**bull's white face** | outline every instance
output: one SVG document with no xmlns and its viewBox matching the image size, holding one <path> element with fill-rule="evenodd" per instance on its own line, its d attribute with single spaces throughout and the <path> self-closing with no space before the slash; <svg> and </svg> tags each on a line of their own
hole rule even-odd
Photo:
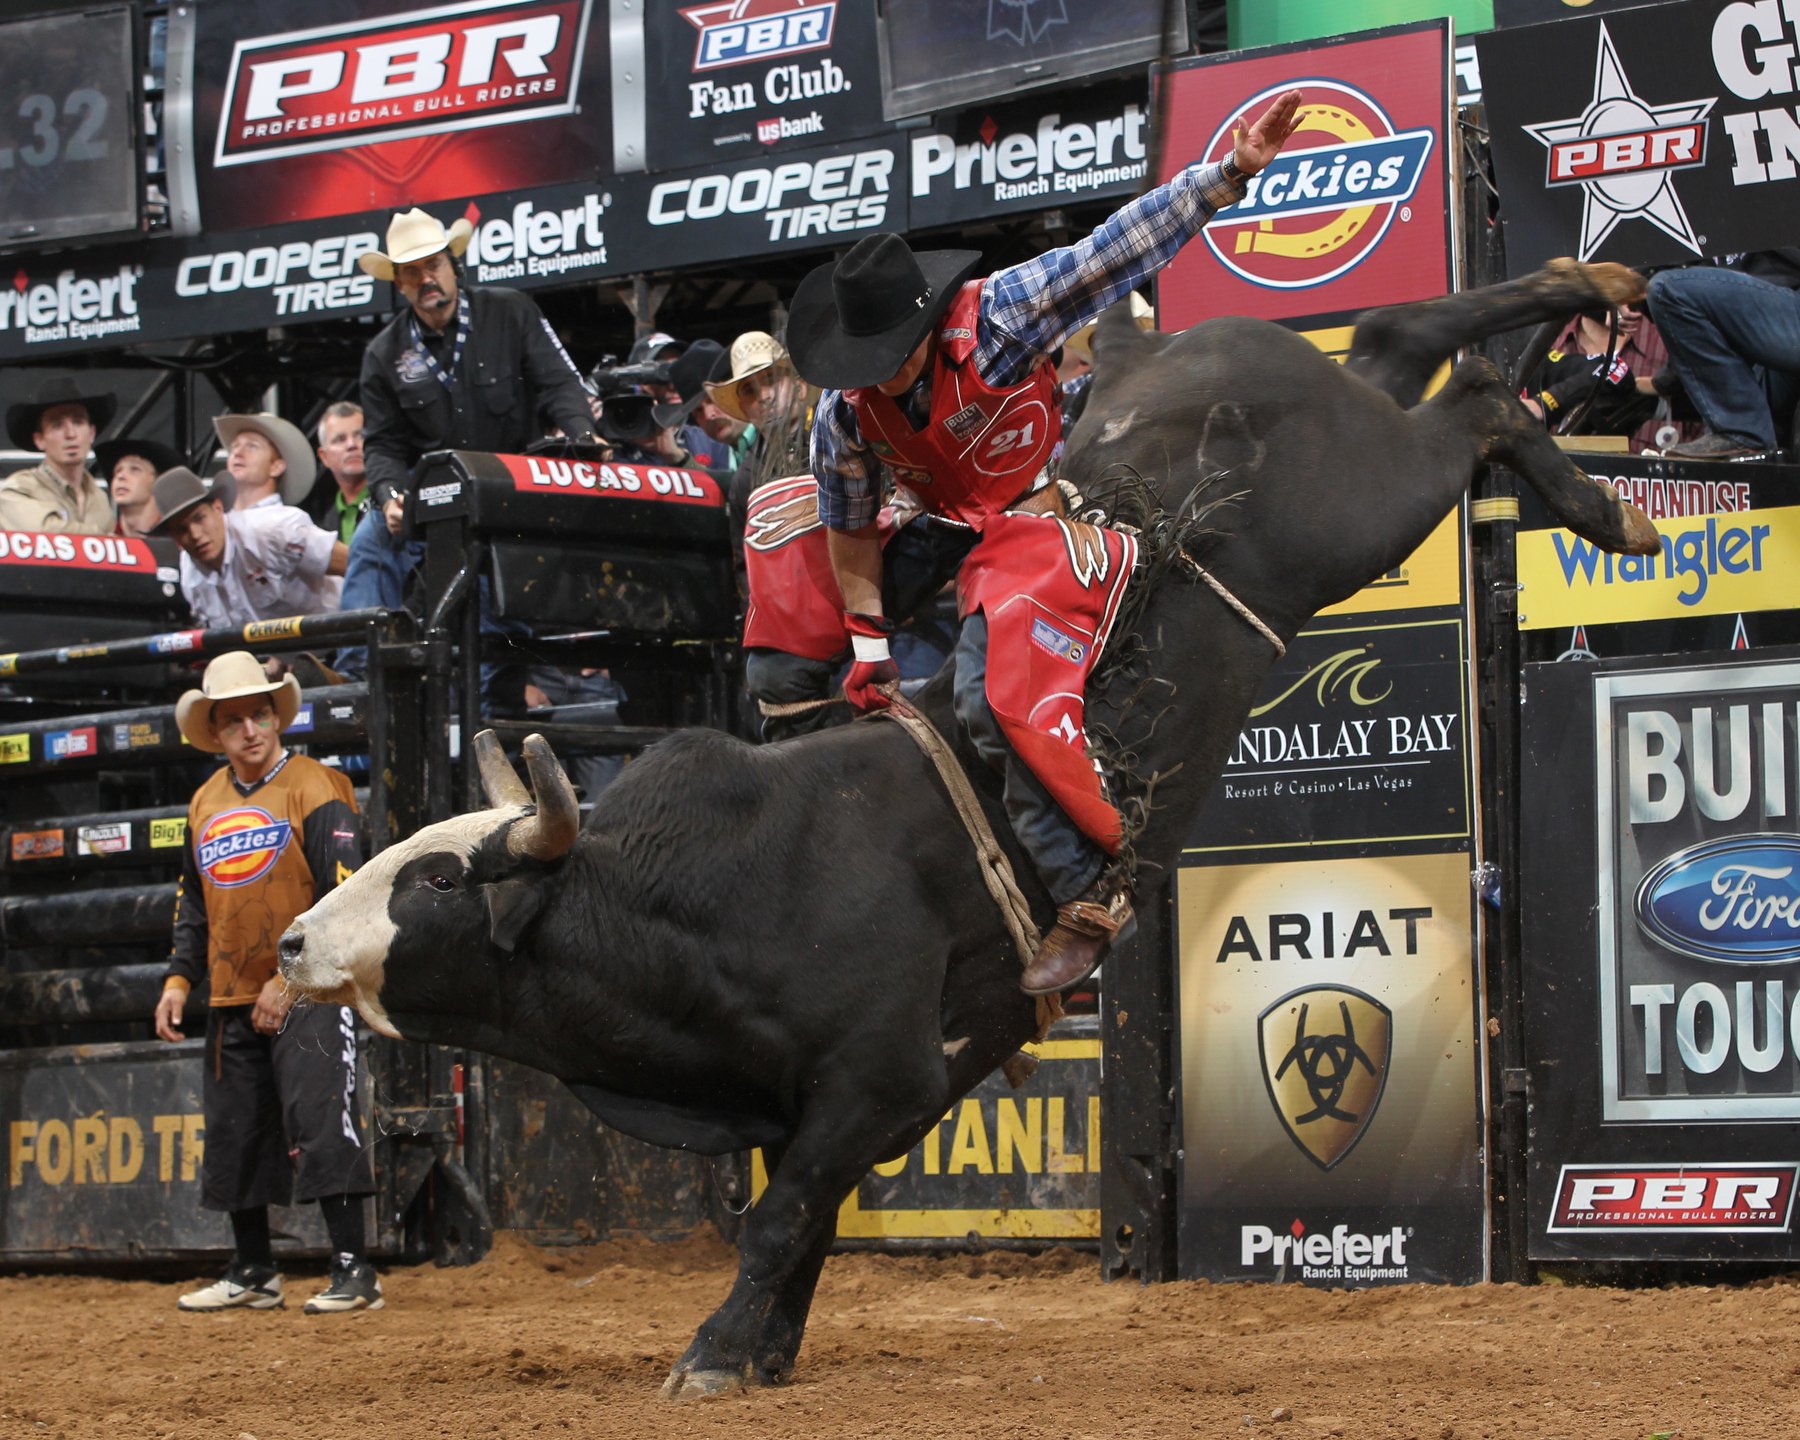
<svg viewBox="0 0 1800 1440">
<path fill-rule="evenodd" d="M 320 1002 L 353 1005 L 372 1029 L 391 1038 L 405 1038 L 388 1017 L 384 996 L 389 980 L 389 965 L 404 924 L 410 932 L 444 929 L 447 938 L 463 926 L 476 855 L 525 811 L 519 807 L 480 811 L 434 824 L 384 851 L 295 920 L 281 940 L 281 972 L 290 985 Z"/>
</svg>

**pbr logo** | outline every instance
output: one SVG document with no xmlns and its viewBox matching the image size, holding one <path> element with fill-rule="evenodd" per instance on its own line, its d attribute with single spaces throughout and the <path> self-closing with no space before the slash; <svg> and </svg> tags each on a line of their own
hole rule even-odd
<svg viewBox="0 0 1800 1440">
<path fill-rule="evenodd" d="M 1643 1231 L 1753 1231 L 1786 1232 L 1789 1228 L 1799 1166 L 1791 1163 L 1753 1164 L 1694 1164 L 1651 1166 L 1563 1165 L 1560 1174 L 1548 1233 Z"/>
<path fill-rule="evenodd" d="M 227 80 L 214 161 L 220 167 L 574 112 L 591 0 L 477 0 L 467 3 L 417 10 L 363 22 L 281 33 L 237 42 Z"/>
<path fill-rule="evenodd" d="M 1600 23 L 1593 96 L 1580 116 L 1522 127 L 1548 150 L 1546 186 L 1581 185 L 1585 196 L 1578 258 L 1588 260 L 1623 220 L 1641 217 L 1699 256 L 1701 245 L 1673 186 L 1675 171 L 1704 165 L 1707 118 L 1717 100 L 1711 98 L 1653 106 L 1636 95 L 1624 73 L 1605 22 Z"/>
<path fill-rule="evenodd" d="M 684 8 L 678 12 L 699 31 L 692 69 L 696 72 L 776 59 L 830 48 L 838 0 L 720 0 L 714 3 Z"/>
<path fill-rule="evenodd" d="M 1264 1079 L 1271 1102 L 1290 1138 L 1319 1168 L 1329 1171 L 1339 1164 L 1362 1138 L 1382 1098 L 1391 1058 L 1392 1014 L 1383 1003 L 1361 992 L 1344 987 L 1320 985 L 1294 991 L 1272 1003 L 1259 1017 L 1258 1034 Z"/>
<path fill-rule="evenodd" d="M 1304 84 L 1297 131 L 1285 151 L 1249 182 L 1244 199 L 1226 209 L 1202 234 L 1216 258 L 1232 272 L 1253 285 L 1296 290 L 1323 284 L 1353 269 L 1377 249 L 1396 217 L 1407 222 L 1436 139 L 1430 128 L 1399 132 L 1374 98 L 1347 83 L 1317 79 Z M 1208 160 L 1221 161 L 1233 151 L 1232 128 L 1243 113 L 1259 114 L 1285 87 L 1285 83 L 1250 98 L 1234 109 L 1201 153 Z"/>
<path fill-rule="evenodd" d="M 199 867 L 213 884 L 222 888 L 236 888 L 264 877 L 276 863 L 290 838 L 292 827 L 288 820 L 277 821 L 267 812 L 259 808 L 246 806 L 224 812 L 209 820 L 198 837 L 196 853 Z"/>
</svg>

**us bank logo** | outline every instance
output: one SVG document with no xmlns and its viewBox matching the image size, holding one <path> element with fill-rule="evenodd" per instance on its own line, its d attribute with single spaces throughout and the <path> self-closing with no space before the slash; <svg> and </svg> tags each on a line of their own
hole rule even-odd
<svg viewBox="0 0 1800 1440">
<path fill-rule="evenodd" d="M 1282 153 L 1249 182 L 1244 199 L 1226 209 L 1201 234 L 1220 263 L 1250 284 L 1279 289 L 1307 288 L 1337 279 L 1373 254 L 1395 222 L 1407 223 L 1436 140 L 1431 128 L 1399 131 L 1381 105 L 1363 90 L 1335 80 L 1302 81 L 1303 98 L 1296 132 Z M 1240 103 L 1202 151 L 1204 158 L 1219 162 L 1233 151 L 1233 127 L 1243 113 L 1258 114 L 1293 82 L 1284 82 Z"/>
<path fill-rule="evenodd" d="M 1580 185 L 1584 199 L 1578 258 L 1586 262 L 1620 223 L 1637 217 L 1650 223 L 1697 256 L 1703 252 L 1673 184 L 1675 171 L 1704 165 L 1707 119 L 1717 97 L 1652 106 L 1633 91 L 1604 22 L 1600 23 L 1592 97 L 1579 116 L 1522 127 L 1547 150 L 1547 188 Z"/>
<path fill-rule="evenodd" d="M 1347 1156 L 1364 1135 L 1382 1099 L 1391 1059 L 1392 1015 L 1387 1006 L 1365 993 L 1345 987 L 1319 985 L 1292 992 L 1271 1004 L 1259 1017 L 1258 1034 L 1263 1073 L 1272 1105 L 1291 1139 L 1321 1169 L 1330 1171 Z"/>
</svg>

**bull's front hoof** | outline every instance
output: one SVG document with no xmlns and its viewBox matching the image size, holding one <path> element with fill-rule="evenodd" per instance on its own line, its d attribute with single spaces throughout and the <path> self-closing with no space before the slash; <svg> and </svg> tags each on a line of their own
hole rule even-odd
<svg viewBox="0 0 1800 1440">
<path fill-rule="evenodd" d="M 746 1388 L 750 1380 L 744 1373 L 725 1369 L 697 1370 L 678 1365 L 671 1373 L 661 1388 L 660 1397 L 671 1402 L 715 1398 L 736 1393 Z"/>
<path fill-rule="evenodd" d="M 1661 538 L 1648 516 L 1637 506 L 1629 502 L 1620 501 L 1621 525 L 1626 537 L 1624 553 L 1639 555 L 1651 555 L 1659 553 L 1662 543 Z"/>
</svg>

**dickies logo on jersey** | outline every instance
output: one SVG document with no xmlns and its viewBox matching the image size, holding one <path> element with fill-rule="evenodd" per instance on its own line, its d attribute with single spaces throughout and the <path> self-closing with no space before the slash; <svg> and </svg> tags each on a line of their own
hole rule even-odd
<svg viewBox="0 0 1800 1440">
<path fill-rule="evenodd" d="M 1283 152 L 1249 182 L 1245 198 L 1225 210 L 1202 234 L 1216 258 L 1232 272 L 1252 284 L 1281 290 L 1321 285 L 1349 271 L 1375 251 L 1397 216 L 1405 224 L 1436 139 L 1431 128 L 1400 131 L 1370 95 L 1342 81 L 1306 80 L 1296 131 Z M 1233 127 L 1244 113 L 1258 114 L 1289 85 L 1284 82 L 1238 104 L 1202 152 L 1206 160 L 1221 161 L 1233 152 Z"/>
<path fill-rule="evenodd" d="M 237 41 L 228 74 L 214 160 L 220 167 L 574 112 L 591 0 L 468 0 L 359 22 L 292 31 Z"/>
<path fill-rule="evenodd" d="M 208 821 L 196 841 L 197 864 L 212 883 L 222 888 L 234 888 L 262 878 L 274 866 L 291 838 L 292 826 L 288 820 L 275 820 L 268 812 L 256 807 L 244 806 L 217 814 Z"/>
<path fill-rule="evenodd" d="M 830 48 L 838 0 L 718 0 L 712 3 L 682 8 L 678 13 L 698 30 L 693 70 L 698 72 L 796 55 Z"/>
</svg>

